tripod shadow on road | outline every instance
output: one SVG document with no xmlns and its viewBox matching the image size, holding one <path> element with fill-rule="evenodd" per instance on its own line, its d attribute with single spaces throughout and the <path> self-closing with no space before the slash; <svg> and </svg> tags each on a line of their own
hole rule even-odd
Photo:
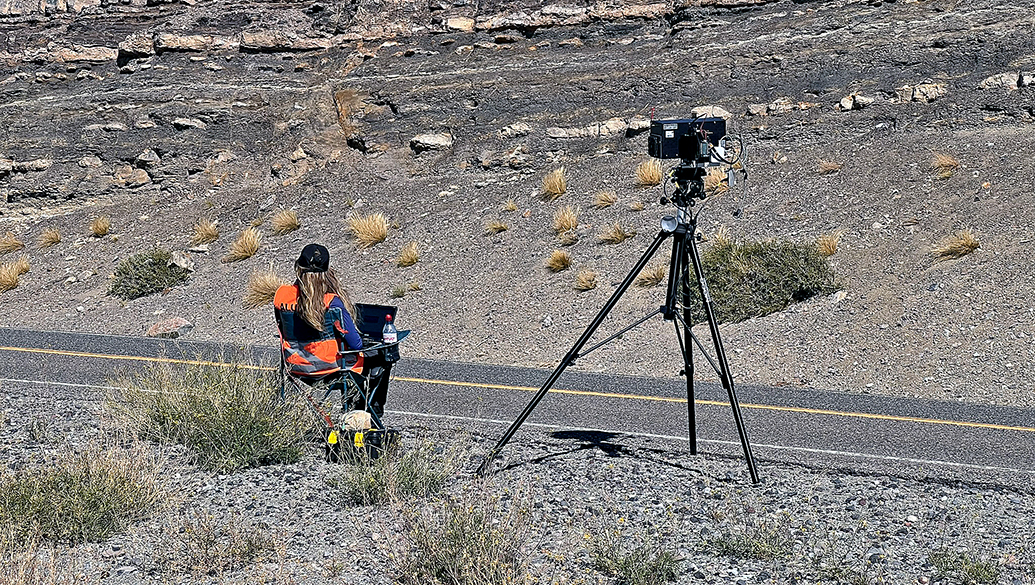
<svg viewBox="0 0 1035 585">
<path fill-rule="evenodd" d="M 564 430 L 551 433 L 550 438 L 565 441 L 575 441 L 576 444 L 564 450 L 546 454 L 523 462 L 514 462 L 503 468 L 510 469 L 529 464 L 537 464 L 560 458 L 586 450 L 598 449 L 609 457 L 627 457 L 632 459 L 645 460 L 685 470 L 692 470 L 692 468 L 653 455 L 652 450 L 633 449 L 612 441 L 628 435 L 614 432 L 589 430 Z"/>
</svg>

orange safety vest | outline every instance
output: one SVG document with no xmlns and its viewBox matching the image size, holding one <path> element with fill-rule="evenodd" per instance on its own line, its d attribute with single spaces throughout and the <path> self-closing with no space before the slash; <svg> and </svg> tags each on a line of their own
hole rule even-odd
<svg viewBox="0 0 1035 585">
<path fill-rule="evenodd" d="M 346 349 L 337 332 L 345 333 L 343 320 L 340 308 L 329 306 L 336 296 L 328 293 L 324 297 L 325 316 L 323 330 L 316 330 L 303 320 L 297 310 L 299 295 L 298 285 L 281 285 L 276 292 L 274 300 L 275 317 L 280 331 L 282 352 L 290 373 L 295 375 L 316 376 L 337 372 L 346 367 L 357 373 L 362 373 L 363 361 L 362 354 L 356 353 L 341 354 Z"/>
</svg>

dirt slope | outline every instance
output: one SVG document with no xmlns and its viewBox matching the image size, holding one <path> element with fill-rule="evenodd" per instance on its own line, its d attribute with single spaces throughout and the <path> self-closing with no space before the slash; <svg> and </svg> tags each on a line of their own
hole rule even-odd
<svg viewBox="0 0 1035 585">
<path fill-rule="evenodd" d="M 408 354 L 509 364 L 552 365 L 563 354 L 657 231 L 661 190 L 636 187 L 633 169 L 646 158 L 645 118 L 687 115 L 697 105 L 724 107 L 749 146 L 749 182 L 707 206 L 700 219 L 705 235 L 726 225 L 737 238 L 813 239 L 822 233 L 843 232 L 834 263 L 845 293 L 809 301 L 778 314 L 722 328 L 739 381 L 1032 405 L 1035 304 L 1030 268 L 1035 100 L 1035 6 L 1030 2 L 706 2 L 681 4 L 496 2 L 479 4 L 250 2 L 148 3 L 33 6 L 10 0 L 0 5 L 0 194 L 0 229 L 23 239 L 32 268 L 15 290 L 0 294 L 0 322 L 11 325 L 140 335 L 158 319 L 176 314 L 194 322 L 193 337 L 269 344 L 274 331 L 269 310 L 244 311 L 239 302 L 249 273 L 271 265 L 286 279 L 297 250 L 312 239 L 328 244 L 357 301 L 399 303 L 403 325 L 416 330 Z M 208 253 L 192 253 L 197 269 L 188 285 L 127 304 L 104 294 L 118 260 L 153 246 L 188 249 L 193 222 L 204 215 L 219 219 L 223 234 Z M 671 376 L 677 371 L 672 328 L 656 322 L 579 362 L 579 367 Z M 266 221 L 261 252 L 243 263 L 218 261 L 241 228 L 282 208 L 297 208 L 304 227 L 286 236 L 273 236 Z M 549 225 L 562 204 L 581 209 L 573 270 L 550 275 L 542 262 L 559 245 Z M 360 251 L 344 227 L 350 213 L 384 212 L 394 224 L 385 243 Z M 936 262 L 929 251 L 939 240 L 965 227 L 977 232 L 982 248 L 963 259 Z M 608 323 L 612 330 L 660 304 L 661 289 L 635 289 Z M 543 175 L 562 164 L 568 171 L 568 192 L 552 204 L 538 198 Z M 639 234 L 619 246 L 598 243 L 599 231 L 616 220 Z M 962 163 L 952 177 L 939 180 L 929 164 L 935 151 L 950 154 Z M 598 271 L 599 287 L 585 294 L 573 291 L 574 273 L 584 267 Z M 410 241 L 418 242 L 422 260 L 410 268 L 396 268 L 394 257 Z M 103 214 L 112 217 L 112 236 L 88 238 L 88 219 Z M 61 229 L 63 242 L 44 251 L 35 241 L 48 226 Z M 616 190 L 619 202 L 606 210 L 590 208 L 599 189 Z M 511 229 L 493 237 L 482 235 L 490 220 L 503 220 Z M 820 160 L 842 163 L 840 172 L 820 175 Z M 391 290 L 412 283 L 421 288 L 392 301 Z M 437 144 L 412 141 L 421 134 L 436 135 Z M 511 198 L 519 211 L 501 210 Z"/>
</svg>

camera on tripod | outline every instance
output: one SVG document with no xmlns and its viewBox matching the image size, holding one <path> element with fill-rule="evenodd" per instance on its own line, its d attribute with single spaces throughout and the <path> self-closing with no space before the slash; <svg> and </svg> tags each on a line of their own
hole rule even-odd
<svg viewBox="0 0 1035 585">
<path fill-rule="evenodd" d="M 712 118 L 657 120 L 651 122 L 648 144 L 648 156 L 660 159 L 682 159 L 682 164 L 695 166 L 718 165 L 723 161 L 721 142 L 726 135 L 726 119 L 716 117 Z"/>
</svg>

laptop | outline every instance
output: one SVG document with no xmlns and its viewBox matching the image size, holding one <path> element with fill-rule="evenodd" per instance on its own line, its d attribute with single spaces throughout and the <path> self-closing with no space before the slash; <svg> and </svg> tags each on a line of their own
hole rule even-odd
<svg viewBox="0 0 1035 585">
<path fill-rule="evenodd" d="M 383 329 L 386 322 L 386 317 L 390 315 L 394 324 L 396 321 L 397 307 L 390 306 L 356 303 L 355 307 L 357 315 L 355 321 L 356 326 L 360 334 L 364 337 L 379 343 L 382 341 Z"/>
</svg>

